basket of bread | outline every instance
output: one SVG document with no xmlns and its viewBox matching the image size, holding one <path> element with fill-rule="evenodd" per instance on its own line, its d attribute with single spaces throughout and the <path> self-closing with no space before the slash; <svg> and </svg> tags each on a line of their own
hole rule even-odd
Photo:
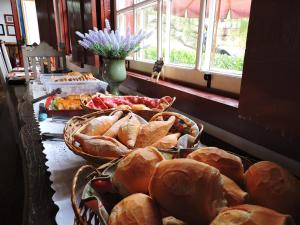
<svg viewBox="0 0 300 225">
<path fill-rule="evenodd" d="M 142 148 L 152 146 L 160 149 L 172 157 L 175 154 L 184 154 L 181 149 L 187 149 L 199 143 L 200 136 L 203 130 L 203 125 L 199 125 L 185 116 L 178 113 L 168 112 L 163 112 L 155 114 L 150 120 L 146 120 L 140 116 L 129 110 L 123 110 L 119 109 L 112 112 L 96 112 L 79 117 L 74 117 L 67 122 L 64 131 L 64 140 L 69 149 L 76 154 L 81 156 L 92 163 L 101 163 L 116 159 L 126 155 L 138 148 Z M 179 151 L 177 146 L 181 146 Z"/>
<path fill-rule="evenodd" d="M 97 168 L 87 165 L 80 168 L 73 179 L 71 200 L 75 215 L 75 224 L 120 225 L 229 225 L 294 225 L 299 223 L 300 193 L 299 194 L 300 183 L 292 174 L 275 163 L 267 161 L 263 161 L 252 164 L 248 169 L 243 166 L 243 158 L 221 149 L 212 147 L 196 148 L 184 158 L 178 158 L 170 160 L 166 159 L 157 148 L 153 147 L 138 148 L 123 157 L 112 161 Z"/>
<path fill-rule="evenodd" d="M 89 112 L 100 111 L 104 112 L 109 111 L 113 111 L 117 109 L 128 109 L 146 119 L 149 119 L 157 113 L 165 111 L 170 108 L 176 99 L 175 97 L 165 96 L 159 99 L 158 98 L 154 98 L 138 96 L 116 96 L 108 95 L 100 93 L 95 93 L 97 94 L 86 96 L 87 95 L 82 96 L 81 101 L 82 107 Z"/>
</svg>

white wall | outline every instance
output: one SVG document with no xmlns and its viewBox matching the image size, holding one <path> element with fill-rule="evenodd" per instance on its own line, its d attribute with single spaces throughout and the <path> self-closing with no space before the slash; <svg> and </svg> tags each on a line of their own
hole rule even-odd
<svg viewBox="0 0 300 225">
<path fill-rule="evenodd" d="M 14 36 L 7 36 L 6 26 L 4 18 L 4 14 L 12 14 L 11 6 L 10 1 L 11 0 L 0 0 L 0 24 L 3 24 L 5 33 L 5 36 L 0 36 L 0 39 L 6 42 L 11 42 L 15 43 L 16 41 L 16 37 Z"/>
</svg>

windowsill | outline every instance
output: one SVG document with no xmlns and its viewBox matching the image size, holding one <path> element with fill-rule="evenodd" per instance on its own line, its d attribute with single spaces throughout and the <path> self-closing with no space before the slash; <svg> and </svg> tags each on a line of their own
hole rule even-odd
<svg viewBox="0 0 300 225">
<path fill-rule="evenodd" d="M 195 88 L 188 87 L 174 83 L 168 82 L 169 81 L 159 80 L 157 83 L 156 80 L 150 78 L 149 76 L 143 75 L 129 71 L 128 72 L 128 76 L 146 81 L 158 86 L 171 88 L 177 91 L 183 92 L 193 96 L 202 98 L 208 100 L 223 104 L 234 108 L 238 108 L 238 100 L 233 98 L 226 97 L 221 95 L 211 93 L 199 90 Z"/>
</svg>

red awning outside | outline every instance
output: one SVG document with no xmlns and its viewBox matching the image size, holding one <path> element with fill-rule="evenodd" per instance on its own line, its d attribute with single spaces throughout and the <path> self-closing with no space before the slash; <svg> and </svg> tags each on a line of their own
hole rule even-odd
<svg viewBox="0 0 300 225">
<path fill-rule="evenodd" d="M 234 19 L 249 17 L 250 12 L 251 0 L 220 0 L 221 3 L 220 8 L 220 18 L 223 19 L 227 18 L 229 11 L 230 13 L 230 17 Z M 172 14 L 178 16 L 183 17 L 194 18 L 198 17 L 200 13 L 200 9 L 199 4 L 200 6 L 200 0 L 172 0 Z M 207 7 L 209 6 L 209 0 L 208 0 Z"/>
</svg>

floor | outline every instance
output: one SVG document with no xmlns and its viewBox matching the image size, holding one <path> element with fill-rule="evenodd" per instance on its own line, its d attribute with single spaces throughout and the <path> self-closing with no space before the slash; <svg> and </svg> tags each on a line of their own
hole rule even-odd
<svg viewBox="0 0 300 225">
<path fill-rule="evenodd" d="M 19 150 L 18 141 L 18 132 L 17 119 L 16 115 L 12 109 L 17 106 L 12 100 L 8 91 L 0 83 L 0 122 L 1 126 L 0 131 L 0 148 L 2 153 L 0 159 L 0 204 L 1 202 L 0 211 L 0 216 L 1 220 L 0 224 L 6 225 L 7 224 L 11 224 L 15 225 L 22 224 L 22 212 L 23 206 L 24 186 L 22 168 L 22 164 Z"/>
</svg>

